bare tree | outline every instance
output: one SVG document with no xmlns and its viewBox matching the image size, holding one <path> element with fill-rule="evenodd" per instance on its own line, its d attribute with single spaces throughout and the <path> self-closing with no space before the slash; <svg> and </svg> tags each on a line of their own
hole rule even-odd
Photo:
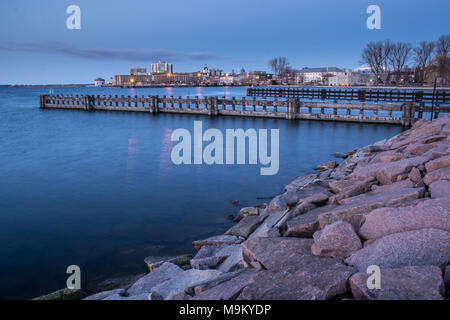
<svg viewBox="0 0 450 320">
<path fill-rule="evenodd" d="M 401 42 L 391 44 L 389 51 L 388 60 L 391 66 L 396 78 L 396 84 L 398 85 L 400 81 L 401 77 L 401 73 L 410 55 L 413 46 L 409 43 Z"/>
<path fill-rule="evenodd" d="M 437 69 L 438 76 L 440 77 L 443 84 L 447 84 L 449 79 L 450 69 L 450 60 L 449 56 L 450 46 L 450 34 L 448 35 L 442 35 L 436 42 L 436 55 L 435 62 Z"/>
<path fill-rule="evenodd" d="M 425 75 L 426 68 L 432 57 L 435 47 L 435 43 L 433 42 L 421 41 L 418 47 L 414 48 L 414 60 L 416 64 L 417 76 L 416 81 L 423 84 L 426 76 Z"/>
<path fill-rule="evenodd" d="M 286 72 L 289 68 L 289 64 L 286 57 L 276 57 L 278 58 L 271 59 L 269 62 L 269 66 L 275 74 L 279 75 L 279 76 Z"/>
<path fill-rule="evenodd" d="M 376 77 L 376 84 L 378 84 L 380 79 L 384 78 L 383 82 L 387 82 L 389 75 L 389 61 L 388 57 L 390 56 L 392 49 L 393 44 L 388 39 L 383 43 L 382 41 L 374 42 L 369 42 L 363 50 L 362 57 L 362 62 L 368 64 Z"/>
<path fill-rule="evenodd" d="M 444 56 L 448 57 L 450 49 L 450 34 L 448 35 L 442 35 L 436 42 L 436 50 L 437 56 Z"/>
</svg>

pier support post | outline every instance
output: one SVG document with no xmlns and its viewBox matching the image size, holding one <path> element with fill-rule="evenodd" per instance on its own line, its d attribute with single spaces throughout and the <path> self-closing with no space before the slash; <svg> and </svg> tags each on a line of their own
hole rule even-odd
<svg viewBox="0 0 450 320">
<path fill-rule="evenodd" d="M 214 116 L 218 116 L 218 99 L 216 96 L 212 96 L 208 98 L 208 115 L 214 117 Z"/>
<path fill-rule="evenodd" d="M 93 110 L 92 105 L 92 97 L 88 95 L 84 96 L 83 97 L 83 101 L 84 109 L 87 111 L 91 110 L 92 108 Z"/>
<path fill-rule="evenodd" d="M 150 113 L 158 113 L 159 109 L 158 108 L 158 96 L 149 96 L 149 109 Z"/>
<path fill-rule="evenodd" d="M 286 100 L 286 113 L 285 118 L 288 120 L 292 120 L 296 118 L 296 113 L 298 109 L 299 103 L 298 99 L 292 98 Z"/>
<path fill-rule="evenodd" d="M 410 103 L 404 103 L 402 106 L 402 126 L 409 127 L 413 124 L 414 115 L 415 109 L 414 104 Z"/>
<path fill-rule="evenodd" d="M 45 108 L 46 95 L 40 95 L 39 98 L 40 108 L 43 109 Z"/>
</svg>

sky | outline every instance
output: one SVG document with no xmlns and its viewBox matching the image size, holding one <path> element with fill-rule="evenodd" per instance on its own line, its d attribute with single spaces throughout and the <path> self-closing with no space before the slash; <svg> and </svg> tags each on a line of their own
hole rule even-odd
<svg viewBox="0 0 450 320">
<path fill-rule="evenodd" d="M 131 67 L 142 66 L 150 70 L 150 64 L 162 60 L 173 63 L 175 72 L 189 72 L 199 70 L 206 64 L 211 68 L 219 68 L 227 72 L 238 71 L 243 67 L 247 70 L 269 70 L 268 61 L 274 57 L 285 55 L 293 68 L 332 66 L 344 68 L 355 68 L 361 65 L 361 51 L 368 42 L 388 39 L 409 42 L 415 46 L 422 40 L 436 40 L 441 34 L 450 34 L 450 1 L 446 0 L 229 0 L 130 0 L 126 1 L 110 0 L 15 0 L 11 1 L 0 1 L 0 84 L 47 84 L 92 83 L 95 78 L 102 77 L 108 80 L 116 74 L 128 74 Z M 381 10 L 381 30 L 369 30 L 365 24 L 369 15 L 365 12 L 369 5 L 378 5 Z M 65 12 L 69 5 L 78 5 L 81 10 L 81 30 L 69 30 L 65 23 L 70 15 Z"/>
</svg>

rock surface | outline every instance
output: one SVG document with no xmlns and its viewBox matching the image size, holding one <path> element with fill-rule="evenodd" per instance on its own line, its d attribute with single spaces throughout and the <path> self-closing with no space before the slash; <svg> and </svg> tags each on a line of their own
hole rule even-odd
<svg viewBox="0 0 450 320">
<path fill-rule="evenodd" d="M 381 289 L 368 289 L 367 282 L 369 275 L 365 272 L 356 273 L 350 279 L 351 290 L 354 298 L 360 300 L 440 300 L 444 299 L 444 286 L 441 269 L 435 266 L 410 266 L 406 267 L 393 269 L 387 268 L 381 269 Z"/>
<path fill-rule="evenodd" d="M 244 241 L 244 238 L 230 235 L 218 235 L 203 240 L 199 240 L 195 241 L 192 243 L 195 249 L 198 250 L 203 246 L 208 245 L 215 245 L 228 244 L 230 245 L 235 244 L 239 244 Z"/>
<path fill-rule="evenodd" d="M 365 239 L 377 239 L 389 234 L 426 228 L 433 228 L 442 229 L 450 232 L 450 198 L 445 199 L 443 198 L 422 201 L 415 205 L 395 208 L 391 207 L 382 208 L 374 210 L 365 216 L 365 221 L 358 233 Z"/>
<path fill-rule="evenodd" d="M 351 224 L 343 221 L 339 221 L 329 225 L 328 225 L 322 230 L 314 233 L 314 243 L 312 246 L 312 253 L 317 256 L 340 257 L 346 257 L 363 247 L 360 239 L 354 230 Z"/>
<path fill-rule="evenodd" d="M 418 266 L 433 265 L 441 267 L 445 266 L 450 260 L 450 233 L 446 231 L 437 229 L 430 228 L 428 229 L 422 229 L 391 234 L 377 240 L 353 254 L 344 261 L 348 264 L 354 266 L 359 270 L 364 272 L 371 265 L 376 265 L 382 268 L 397 268 L 407 266 Z"/>
<path fill-rule="evenodd" d="M 266 270 L 261 272 L 255 276 L 252 283 L 244 288 L 238 299 L 243 300 L 316 300 L 329 299 L 343 294 L 349 290 L 348 280 L 355 271 L 354 269 L 343 264 L 340 259 L 297 254 L 297 252 L 290 255 L 288 260 L 284 260 L 277 265 L 273 265 L 271 270 Z"/>
</svg>

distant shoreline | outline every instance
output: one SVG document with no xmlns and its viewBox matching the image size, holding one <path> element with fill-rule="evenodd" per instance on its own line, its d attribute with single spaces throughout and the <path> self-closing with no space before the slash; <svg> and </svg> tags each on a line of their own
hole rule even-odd
<svg viewBox="0 0 450 320">
<path fill-rule="evenodd" d="M 13 84 L 3 84 L 5 85 L 0 85 L 0 87 L 11 87 L 15 88 L 28 87 L 84 87 L 107 88 L 141 89 L 148 88 L 161 88 L 174 87 L 178 88 L 199 87 L 250 87 L 247 85 L 168 85 L 154 85 L 132 86 L 122 86 L 108 85 L 97 87 L 93 84 L 39 84 L 33 85 L 19 84 L 21 85 Z M 403 86 L 399 87 L 391 86 L 354 86 L 338 87 L 334 86 L 314 85 L 263 85 L 259 86 L 252 86 L 255 87 L 269 87 L 290 88 L 288 87 L 297 88 L 301 87 L 308 88 L 330 88 L 353 89 L 378 89 L 385 90 L 389 89 L 398 90 L 433 90 L 433 86 Z M 437 87 L 436 90 L 450 90 L 450 87 Z"/>
</svg>

